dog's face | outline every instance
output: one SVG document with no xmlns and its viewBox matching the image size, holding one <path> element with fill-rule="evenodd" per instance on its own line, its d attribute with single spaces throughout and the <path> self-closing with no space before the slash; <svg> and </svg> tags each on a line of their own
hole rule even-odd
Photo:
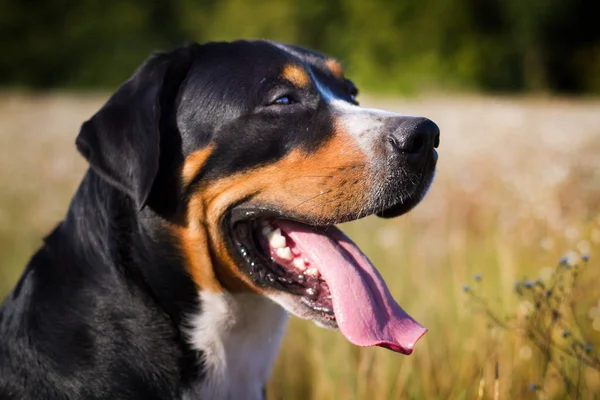
<svg viewBox="0 0 600 400">
<path fill-rule="evenodd" d="M 150 59 L 83 128 L 77 145 L 100 175 L 131 195 L 141 209 L 146 205 L 163 215 L 182 253 L 185 266 L 200 291 L 252 291 L 269 297 L 294 314 L 327 327 L 339 327 L 349 340 L 358 345 L 382 345 L 407 354 L 424 331 L 394 303 L 378 273 L 356 246 L 332 225 L 374 214 L 384 217 L 395 217 L 412 209 L 424 196 L 433 178 L 440 130 L 428 119 L 359 107 L 356 97 L 358 92 L 336 60 L 296 47 L 262 41 L 206 44 L 188 47 Z"/>
</svg>

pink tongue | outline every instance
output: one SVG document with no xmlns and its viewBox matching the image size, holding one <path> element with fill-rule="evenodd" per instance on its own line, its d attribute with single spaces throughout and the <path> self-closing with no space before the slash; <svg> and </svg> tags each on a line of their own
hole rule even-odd
<svg viewBox="0 0 600 400">
<path fill-rule="evenodd" d="M 344 336 L 352 343 L 359 346 L 382 346 L 408 355 L 412 353 L 415 344 L 427 330 L 410 317 L 394 300 L 381 276 L 368 259 L 353 242 L 338 229 L 332 226 L 324 230 L 293 222 L 280 220 L 276 224 L 287 236 L 292 239 L 307 261 L 318 269 L 327 283 L 331 292 L 335 316 L 339 327 Z"/>
</svg>

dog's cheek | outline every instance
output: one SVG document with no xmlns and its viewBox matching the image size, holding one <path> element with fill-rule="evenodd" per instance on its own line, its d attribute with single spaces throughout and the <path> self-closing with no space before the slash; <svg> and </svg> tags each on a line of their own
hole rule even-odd
<svg viewBox="0 0 600 400">
<path fill-rule="evenodd" d="M 208 199 L 213 191 L 221 189 L 221 182 L 197 183 L 193 187 L 189 187 L 205 166 L 207 161 L 214 151 L 214 146 L 210 145 L 191 154 L 186 158 L 181 168 L 182 197 L 186 198 L 187 202 L 182 210 L 183 215 L 181 224 L 171 226 L 171 230 L 178 243 L 187 272 L 199 290 L 218 293 L 225 290 L 234 291 L 246 291 L 250 290 L 237 269 L 232 268 L 233 263 L 226 249 L 221 224 L 220 213 L 207 207 Z"/>
<path fill-rule="evenodd" d="M 327 142 L 317 150 L 309 153 L 298 150 L 292 151 L 290 155 L 271 167 L 268 172 L 257 177 L 255 185 L 268 188 L 259 193 L 257 198 L 267 203 L 279 205 L 282 210 L 297 213 L 315 221 L 329 221 L 343 219 L 356 215 L 366 208 L 369 197 L 370 161 L 365 153 L 350 135 L 338 128 Z"/>
<path fill-rule="evenodd" d="M 369 161 L 363 150 L 356 144 L 351 136 L 339 128 L 329 141 L 315 151 L 308 153 L 297 149 L 275 163 L 209 182 L 199 182 L 188 203 L 186 216 L 187 226 L 181 229 L 180 237 L 189 273 L 198 287 L 211 291 L 252 292 L 265 293 L 264 289 L 257 287 L 246 274 L 242 272 L 230 251 L 224 231 L 224 218 L 231 206 L 245 199 L 278 207 L 283 211 L 299 213 L 314 221 L 326 221 L 336 219 L 353 218 L 368 206 L 369 192 Z M 182 180 L 189 183 L 197 175 L 210 155 L 209 150 L 189 156 L 183 168 Z"/>
</svg>

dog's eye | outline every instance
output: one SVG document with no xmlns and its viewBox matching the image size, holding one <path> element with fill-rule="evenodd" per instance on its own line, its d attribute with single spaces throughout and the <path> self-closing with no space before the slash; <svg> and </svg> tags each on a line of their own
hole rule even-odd
<svg viewBox="0 0 600 400">
<path fill-rule="evenodd" d="M 349 94 L 352 101 L 357 102 L 357 100 L 356 99 L 359 93 L 359 92 L 358 88 L 354 85 L 354 83 L 347 79 L 345 79 L 346 88 L 347 88 Z"/>
<path fill-rule="evenodd" d="M 290 96 L 281 96 L 274 101 L 273 104 L 282 105 L 287 105 L 292 104 L 294 103 Z"/>
</svg>

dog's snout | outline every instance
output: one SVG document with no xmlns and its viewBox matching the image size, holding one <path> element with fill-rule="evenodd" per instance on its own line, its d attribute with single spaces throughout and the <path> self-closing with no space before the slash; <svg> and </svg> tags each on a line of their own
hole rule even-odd
<svg viewBox="0 0 600 400">
<path fill-rule="evenodd" d="M 439 140 L 440 132 L 438 126 L 432 121 L 426 118 L 420 117 L 399 117 L 394 127 L 390 133 L 388 138 L 394 150 L 405 156 L 415 159 L 419 159 L 430 152 L 434 147 L 437 148 L 439 144 Z"/>
</svg>

